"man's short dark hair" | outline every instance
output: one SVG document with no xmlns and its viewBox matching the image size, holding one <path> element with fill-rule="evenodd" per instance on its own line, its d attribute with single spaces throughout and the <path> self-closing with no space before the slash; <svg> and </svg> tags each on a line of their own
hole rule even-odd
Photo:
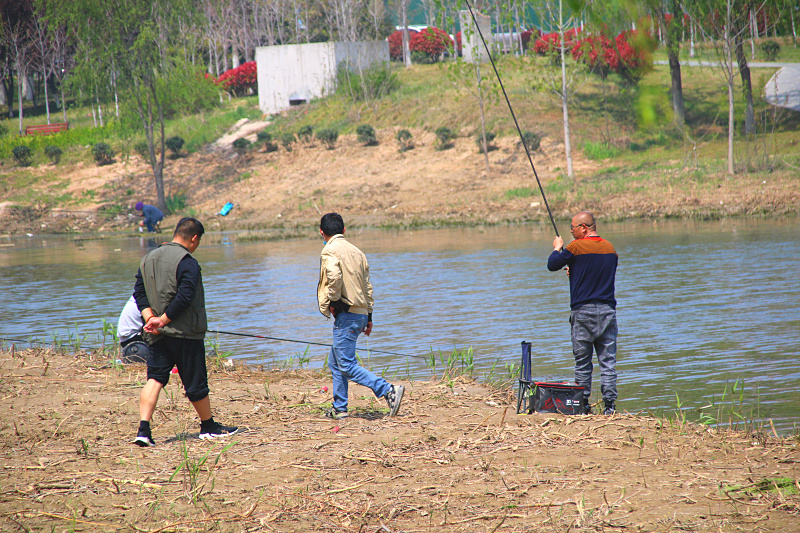
<svg viewBox="0 0 800 533">
<path fill-rule="evenodd" d="M 190 240 L 195 236 L 201 237 L 204 233 L 204 226 L 200 221 L 192 217 L 185 217 L 180 220 L 176 226 L 173 237 L 179 236 L 186 240 Z"/>
<path fill-rule="evenodd" d="M 322 216 L 320 223 L 320 228 L 325 235 L 331 236 L 343 233 L 345 228 L 343 218 L 337 212 L 331 212 Z"/>
</svg>

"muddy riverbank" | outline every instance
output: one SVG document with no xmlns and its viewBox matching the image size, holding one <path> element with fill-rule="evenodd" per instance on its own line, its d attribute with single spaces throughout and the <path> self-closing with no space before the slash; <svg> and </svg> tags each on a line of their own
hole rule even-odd
<svg viewBox="0 0 800 533">
<path fill-rule="evenodd" d="M 116 366 L 107 355 L 80 353 L 75 355 L 6 346 L 0 353 L 0 396 L 5 414 L 0 423 L 0 522 L 4 531 L 377 531 L 669 531 L 797 531 L 800 515 L 798 437 L 777 438 L 768 426 L 741 431 L 716 430 L 635 412 L 606 416 L 515 415 L 513 394 L 458 377 L 406 382 L 407 392 L 399 417 L 387 418 L 385 405 L 357 386 L 351 387 L 353 417 L 339 423 L 324 418 L 321 411 L 330 403 L 329 374 L 306 371 L 273 371 L 209 361 L 212 404 L 218 420 L 241 427 L 240 433 L 221 442 L 199 441 L 196 415 L 184 398 L 177 377 L 165 388 L 152 425 L 157 447 L 144 449 L 132 445 L 138 418 L 138 395 L 146 376 L 144 366 Z"/>
</svg>

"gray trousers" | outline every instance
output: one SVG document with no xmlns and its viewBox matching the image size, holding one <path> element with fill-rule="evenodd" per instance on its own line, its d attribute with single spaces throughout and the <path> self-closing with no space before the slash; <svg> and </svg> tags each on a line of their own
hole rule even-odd
<svg viewBox="0 0 800 533">
<path fill-rule="evenodd" d="M 591 393 L 591 385 L 593 366 L 592 360 L 593 350 L 596 350 L 601 372 L 601 388 L 602 396 L 605 401 L 613 401 L 617 399 L 616 372 L 616 350 L 617 328 L 616 311 L 607 304 L 597 303 L 589 303 L 571 311 L 570 317 L 572 344 L 575 361 L 575 382 L 579 385 L 584 386 L 584 397 L 588 399 Z"/>
</svg>

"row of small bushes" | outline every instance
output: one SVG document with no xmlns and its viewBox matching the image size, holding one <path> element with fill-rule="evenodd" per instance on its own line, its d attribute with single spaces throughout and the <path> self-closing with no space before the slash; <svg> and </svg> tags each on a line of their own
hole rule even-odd
<svg viewBox="0 0 800 533">
<path fill-rule="evenodd" d="M 92 145 L 92 153 L 96 163 L 100 166 L 113 162 L 115 153 L 111 146 L 106 143 L 101 142 Z M 30 146 L 24 145 L 17 145 L 12 150 L 13 157 L 19 166 L 27 167 L 31 165 L 34 151 Z M 63 153 L 60 147 L 53 145 L 46 145 L 44 149 L 45 154 L 53 164 L 58 164 Z"/>
<path fill-rule="evenodd" d="M 181 156 L 181 151 L 185 143 L 184 139 L 179 136 L 173 136 L 165 139 L 165 147 L 172 153 L 171 158 L 176 159 Z M 134 145 L 134 151 L 144 159 L 149 161 L 149 147 L 147 142 L 142 141 Z"/>
<path fill-rule="evenodd" d="M 306 146 L 311 146 L 315 137 L 320 142 L 328 149 L 334 149 L 340 133 L 334 129 L 322 129 L 315 133 L 312 126 L 307 125 L 302 127 L 297 133 L 286 132 L 280 135 L 280 142 L 287 151 L 292 151 L 294 144 L 299 141 Z M 367 146 L 374 146 L 378 144 L 375 128 L 368 124 L 358 125 L 356 130 L 357 140 Z M 438 150 L 442 150 L 452 147 L 452 141 L 456 138 L 456 134 L 447 127 L 440 127 L 435 131 L 436 141 L 434 146 Z M 266 152 L 274 152 L 278 150 L 278 144 L 271 133 L 266 131 L 257 132 L 257 143 L 263 144 Z M 411 131 L 404 129 L 398 131 L 395 136 L 400 152 L 414 148 Z M 540 148 L 541 136 L 532 132 L 526 131 L 523 135 L 523 142 L 531 153 Z M 486 144 L 484 148 L 484 137 L 482 133 L 477 135 L 476 142 L 480 151 L 490 151 L 497 148 L 492 144 L 496 136 L 494 132 L 486 131 Z M 233 142 L 232 147 L 239 155 L 243 155 L 250 150 L 252 144 L 247 138 L 239 138 Z"/>
<path fill-rule="evenodd" d="M 104 142 L 99 142 L 92 145 L 92 155 L 98 165 L 102 166 L 110 163 L 114 161 L 115 152 L 109 144 Z M 35 151 L 33 147 L 28 145 L 18 145 L 12 148 L 12 155 L 17 164 L 24 167 L 30 166 Z M 178 136 L 174 136 L 165 140 L 166 148 L 171 151 L 173 159 L 180 157 L 182 149 L 185 143 L 184 139 Z M 63 152 L 60 146 L 51 144 L 45 145 L 43 151 L 53 164 L 59 164 Z M 141 142 L 134 145 L 133 150 L 143 158 L 149 160 L 149 150 L 147 142 Z"/>
</svg>

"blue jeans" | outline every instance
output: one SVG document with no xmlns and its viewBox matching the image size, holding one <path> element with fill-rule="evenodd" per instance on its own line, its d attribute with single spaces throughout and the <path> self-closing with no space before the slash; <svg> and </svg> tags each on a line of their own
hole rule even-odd
<svg viewBox="0 0 800 533">
<path fill-rule="evenodd" d="M 575 380 L 577 384 L 585 387 L 584 397 L 588 399 L 591 393 L 591 385 L 593 366 L 592 361 L 593 349 L 596 350 L 601 372 L 601 391 L 604 401 L 614 401 L 617 397 L 617 389 L 616 382 L 617 374 L 615 369 L 616 357 L 617 322 L 615 309 L 606 304 L 598 303 L 588 303 L 572 311 L 570 317 L 572 343 L 575 360 Z"/>
<path fill-rule="evenodd" d="M 331 370 L 333 386 L 333 407 L 338 411 L 346 411 L 348 402 L 348 379 L 364 386 L 370 388 L 377 398 L 383 397 L 391 390 L 391 384 L 360 366 L 356 359 L 356 340 L 368 323 L 368 316 L 346 312 L 342 312 L 336 316 L 333 329 L 333 345 L 330 352 L 328 363 Z"/>
</svg>

